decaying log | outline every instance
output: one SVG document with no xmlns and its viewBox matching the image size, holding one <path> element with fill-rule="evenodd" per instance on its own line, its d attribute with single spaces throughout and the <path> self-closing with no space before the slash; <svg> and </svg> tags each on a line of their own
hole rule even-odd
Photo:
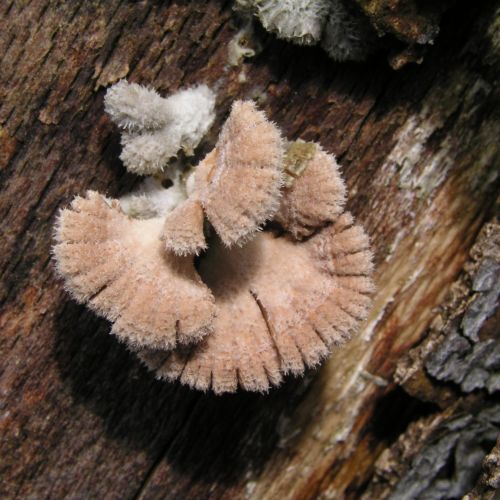
<svg viewBox="0 0 500 500">
<path fill-rule="evenodd" d="M 464 270 L 451 288 L 449 296 L 432 322 L 427 337 L 399 361 L 395 376 L 395 381 L 416 398 L 438 405 L 442 410 L 412 423 L 393 445 L 382 453 L 376 463 L 374 476 L 364 494 L 364 498 L 416 499 L 421 498 L 460 498 L 475 485 L 484 456 L 492 447 L 500 430 L 500 406 L 493 396 L 498 392 L 497 380 L 500 375 L 500 356 L 497 319 L 495 315 L 498 301 L 500 278 L 500 227 L 495 221 L 484 225 L 470 253 L 470 258 L 464 266 Z M 484 464 L 493 471 L 485 471 L 474 490 L 493 499 L 492 490 L 498 473 L 494 471 L 496 454 L 492 452 L 491 456 Z"/>
<path fill-rule="evenodd" d="M 429 325 L 451 291 L 483 224 L 498 211 L 498 59 L 498 2 L 458 3 L 443 17 L 440 34 L 422 65 L 392 71 L 381 53 L 363 64 L 335 64 L 318 48 L 292 46 L 256 30 L 263 50 L 254 58 L 232 67 L 228 61 L 228 45 L 240 28 L 229 3 L 210 0 L 72 2 L 8 0 L 0 5 L 0 222 L 1 226 L 0 351 L 0 497 L 5 498 L 314 498 L 357 498 L 369 490 L 377 458 L 423 417 L 444 422 L 440 407 L 458 403 L 461 382 L 432 370 L 439 382 L 428 382 L 440 395 L 427 398 L 425 390 L 406 392 L 392 379 L 399 361 L 428 334 Z M 254 98 L 290 139 L 316 140 L 339 158 L 349 191 L 348 207 L 369 232 L 375 250 L 377 291 L 374 308 L 362 332 L 322 368 L 267 395 L 241 394 L 216 398 L 155 380 L 109 332 L 109 325 L 70 300 L 53 274 L 50 253 L 54 215 L 75 196 L 90 188 L 114 196 L 128 192 L 137 180 L 119 163 L 119 134 L 103 111 L 103 95 L 108 86 L 121 78 L 154 86 L 164 95 L 191 84 L 205 83 L 217 91 L 217 118 L 205 149 L 211 146 L 234 98 Z M 472 387 L 468 414 L 475 419 L 496 383 L 488 374 L 483 389 Z M 498 310 L 486 323 L 492 340 L 498 329 Z"/>
</svg>

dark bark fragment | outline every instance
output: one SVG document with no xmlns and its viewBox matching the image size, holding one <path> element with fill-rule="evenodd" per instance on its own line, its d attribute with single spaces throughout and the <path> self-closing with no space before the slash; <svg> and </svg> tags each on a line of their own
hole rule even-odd
<svg viewBox="0 0 500 500">
<path fill-rule="evenodd" d="M 490 395 L 500 390 L 500 345 L 499 332 L 487 324 L 489 319 L 496 325 L 495 313 L 498 308 L 498 298 L 500 294 L 500 225 L 494 222 L 485 225 L 471 251 L 471 259 L 465 266 L 466 270 L 454 285 L 451 296 L 434 322 L 429 337 L 400 363 L 396 379 L 413 394 L 418 394 L 420 398 L 426 391 L 423 387 L 418 389 L 418 381 L 426 380 L 430 376 L 437 381 L 456 383 L 464 394 L 484 388 Z M 433 399 L 432 391 L 427 391 L 429 398 Z M 435 384 L 438 392 L 439 386 Z"/>
<path fill-rule="evenodd" d="M 382 453 L 375 466 L 375 475 L 369 488 L 362 497 L 367 500 L 371 498 L 398 500 L 411 500 L 418 499 L 439 500 L 443 498 L 460 498 L 473 488 L 479 474 L 484 457 L 494 443 L 500 429 L 499 404 L 484 408 L 477 414 L 465 413 L 456 404 L 455 408 L 412 424 L 393 446 Z"/>
<path fill-rule="evenodd" d="M 478 480 L 480 466 L 485 454 L 499 433 L 500 409 L 494 402 L 493 393 L 498 390 L 497 384 L 500 368 L 500 340 L 497 320 L 500 252 L 500 226 L 494 221 L 484 226 L 470 252 L 470 258 L 457 282 L 453 285 L 451 294 L 433 323 L 427 338 L 401 361 L 396 372 L 396 380 L 411 394 L 421 399 L 438 403 L 445 410 L 410 426 L 394 446 L 383 453 L 377 462 L 375 475 L 366 494 L 384 498 L 461 498 L 477 484 L 475 491 L 484 486 L 484 479 Z M 452 382 L 451 388 L 441 382 Z"/>
<path fill-rule="evenodd" d="M 404 42 L 411 44 L 432 44 L 439 32 L 439 26 L 442 14 L 452 5 L 453 0 L 435 2 L 412 0 L 354 0 L 368 17 L 374 27 L 380 34 L 391 33 Z"/>
</svg>

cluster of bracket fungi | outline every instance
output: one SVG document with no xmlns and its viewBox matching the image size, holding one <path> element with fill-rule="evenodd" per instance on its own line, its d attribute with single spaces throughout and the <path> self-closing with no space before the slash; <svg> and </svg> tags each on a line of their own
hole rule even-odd
<svg viewBox="0 0 500 500">
<path fill-rule="evenodd" d="M 366 233 L 344 209 L 346 191 L 335 159 L 314 143 L 284 141 L 278 129 L 251 101 L 235 101 L 213 150 L 192 171 L 175 174 L 164 165 L 169 159 L 157 137 L 177 127 L 190 114 L 165 104 L 154 90 L 121 81 L 107 92 L 106 107 L 112 119 L 128 133 L 143 141 L 158 140 L 158 146 L 148 144 L 147 159 L 134 171 L 156 175 L 166 171 L 174 183 L 169 187 L 143 188 L 136 197 L 142 206 L 156 200 L 144 211 L 126 199 L 110 199 L 93 190 L 75 198 L 69 208 L 61 210 L 55 226 L 54 259 L 71 297 L 112 322 L 111 332 L 127 345 L 160 379 L 177 380 L 193 388 L 221 393 L 243 390 L 265 392 L 281 383 L 286 374 L 303 375 L 305 368 L 317 366 L 337 346 L 347 341 L 368 313 L 372 288 L 372 257 Z M 202 135 L 212 123 L 214 98 L 202 88 L 204 99 L 191 117 L 190 131 Z M 180 150 L 186 142 L 191 149 L 198 142 L 181 133 L 177 135 Z M 167 203 L 157 202 L 160 188 Z M 200 88 L 186 91 L 199 96 Z"/>
<path fill-rule="evenodd" d="M 421 63 L 426 49 L 432 45 L 439 33 L 441 17 L 454 4 L 454 0 L 443 0 L 435 2 L 426 2 L 419 0 L 235 0 L 234 8 L 245 16 L 249 15 L 257 18 L 266 30 L 275 34 L 279 38 L 301 45 L 320 45 L 334 61 L 362 61 L 370 54 L 380 48 L 390 48 L 389 63 L 393 69 L 399 69 L 411 62 Z"/>
</svg>

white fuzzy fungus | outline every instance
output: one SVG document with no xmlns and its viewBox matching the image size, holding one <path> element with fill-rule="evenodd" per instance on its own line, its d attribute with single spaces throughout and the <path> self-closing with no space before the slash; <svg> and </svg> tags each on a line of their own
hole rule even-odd
<svg viewBox="0 0 500 500">
<path fill-rule="evenodd" d="M 115 123 L 124 130 L 121 140 L 123 148 L 120 158 L 129 171 L 141 175 L 151 175 L 162 171 L 169 161 L 182 150 L 187 155 L 191 155 L 214 121 L 215 95 L 207 86 L 203 85 L 180 91 L 167 98 L 162 98 L 155 90 L 146 88 L 137 84 L 120 81 L 109 89 L 105 98 L 105 109 Z"/>
<path fill-rule="evenodd" d="M 260 21 L 266 30 L 276 33 L 279 38 L 289 40 L 301 44 L 311 45 L 319 42 L 324 24 L 329 10 L 330 4 L 329 0 L 282 0 L 278 2 L 275 0 L 236 0 L 236 9 L 246 12 L 253 12 Z"/>
<path fill-rule="evenodd" d="M 180 173 L 178 171 L 175 176 L 170 177 L 172 185 L 166 188 L 161 179 L 153 177 L 146 177 L 135 191 L 120 198 L 120 204 L 123 211 L 131 217 L 141 219 L 148 219 L 156 217 L 162 217 L 169 213 L 186 200 L 187 196 L 185 185 Z"/>
<path fill-rule="evenodd" d="M 364 59 L 373 46 L 374 39 L 372 31 L 360 13 L 346 7 L 343 0 L 236 0 L 235 7 L 239 11 L 255 15 L 267 31 L 275 33 L 280 38 L 299 44 L 309 45 L 320 44 L 330 57 L 337 61 L 353 60 L 357 61 Z"/>
</svg>

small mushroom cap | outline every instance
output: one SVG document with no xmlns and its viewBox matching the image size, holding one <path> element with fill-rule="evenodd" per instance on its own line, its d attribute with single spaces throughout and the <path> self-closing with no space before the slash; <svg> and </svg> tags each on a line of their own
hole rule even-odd
<svg viewBox="0 0 500 500">
<path fill-rule="evenodd" d="M 236 101 L 218 139 L 216 166 L 207 179 L 208 183 L 201 197 L 206 215 L 225 245 L 230 246 L 244 243 L 266 221 L 271 218 L 279 207 L 280 191 L 283 180 L 282 174 L 283 142 L 277 127 L 268 121 L 263 112 L 257 110 L 255 104 L 249 101 Z"/>
<path fill-rule="evenodd" d="M 254 240 L 240 248 L 228 249 L 221 244 L 210 247 L 210 251 L 201 262 L 199 272 L 214 294 L 216 303 L 216 314 L 213 333 L 194 347 L 169 353 L 146 351 L 139 353 L 140 358 L 160 377 L 172 380 L 179 379 L 182 383 L 201 390 L 212 389 L 215 393 L 234 392 L 239 386 L 246 390 L 263 392 L 280 383 L 284 374 L 302 374 L 306 368 L 318 365 L 329 353 L 333 346 L 345 343 L 367 315 L 371 303 L 370 294 L 373 290 L 372 274 L 372 260 L 368 238 L 360 226 L 354 225 L 351 214 L 343 214 L 334 224 L 324 228 L 305 242 L 298 242 L 286 237 L 277 237 L 267 232 L 258 234 Z"/>
<path fill-rule="evenodd" d="M 167 215 L 163 228 L 162 235 L 162 239 L 165 243 L 166 249 L 178 255 L 197 255 L 203 250 L 207 248 L 204 232 L 204 214 L 201 204 L 196 198 L 192 198 L 179 206 Z"/>
<path fill-rule="evenodd" d="M 259 0 L 252 2 L 256 7 L 257 15 L 266 30 L 276 33 L 279 38 L 290 40 L 296 43 L 309 45 L 317 43 L 320 40 L 323 28 L 330 6 L 330 0 Z"/>
<path fill-rule="evenodd" d="M 333 155 L 326 153 L 316 144 L 299 141 L 289 144 L 284 163 L 285 176 L 291 181 L 284 190 L 280 207 L 274 219 L 278 222 L 298 240 L 311 235 L 318 228 L 334 220 L 342 213 L 345 202 L 346 190 L 345 185 L 340 175 L 339 168 Z"/>
<path fill-rule="evenodd" d="M 122 212 L 118 200 L 108 200 L 98 193 L 89 191 L 85 197 L 76 197 L 69 208 L 61 211 L 55 227 L 55 243 L 53 250 L 57 271 L 65 279 L 65 287 L 73 297 L 113 323 L 111 332 L 133 347 L 149 347 L 157 349 L 172 349 L 179 343 L 186 344 L 198 341 L 211 331 L 214 312 L 214 301 L 212 295 L 195 270 L 192 258 L 183 258 L 165 252 L 160 237 L 163 222 L 161 218 L 143 220 L 131 219 Z"/>
<path fill-rule="evenodd" d="M 140 219 L 148 219 L 158 217 L 162 217 L 171 212 L 187 198 L 180 171 L 172 169 L 167 178 L 172 182 L 171 186 L 165 187 L 163 179 L 155 177 L 146 177 L 135 190 L 119 198 L 120 205 L 123 212 L 133 218 Z"/>
<path fill-rule="evenodd" d="M 203 250 L 207 248 L 204 232 L 204 214 L 200 199 L 203 190 L 207 185 L 209 176 L 215 167 L 216 163 L 216 151 L 214 148 L 196 168 L 194 174 L 191 175 L 186 186 L 190 192 L 189 197 L 170 213 L 166 215 L 162 233 L 162 239 L 165 243 L 165 248 L 169 251 L 181 256 L 190 255 L 197 255 Z"/>
<path fill-rule="evenodd" d="M 216 94 L 206 85 L 200 85 L 176 92 L 165 99 L 166 103 L 167 114 L 170 118 L 170 126 L 167 126 L 169 133 L 178 138 L 179 146 L 188 156 L 192 155 L 194 150 L 199 144 L 214 122 L 215 116 L 215 108 Z"/>
<path fill-rule="evenodd" d="M 176 156 L 181 147 L 180 138 L 172 134 L 167 126 L 157 131 L 154 131 L 143 134 L 127 133 L 123 133 L 121 138 L 122 150 L 120 154 L 120 158 L 128 171 L 137 175 L 153 175 L 162 171 L 170 159 Z"/>
<path fill-rule="evenodd" d="M 129 83 L 125 80 L 121 80 L 107 90 L 104 100 L 105 109 L 113 121 L 120 127 L 129 131 L 135 131 L 145 129 L 156 130 L 164 126 L 168 118 L 165 107 L 165 99 L 160 96 L 154 89 L 148 88 L 135 83 Z"/>
</svg>

